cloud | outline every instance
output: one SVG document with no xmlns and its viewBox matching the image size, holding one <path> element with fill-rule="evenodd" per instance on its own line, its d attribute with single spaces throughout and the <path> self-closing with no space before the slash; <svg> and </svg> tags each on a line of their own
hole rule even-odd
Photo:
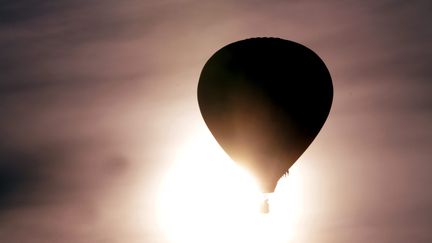
<svg viewBox="0 0 432 243">
<path fill-rule="evenodd" d="M 196 102 L 196 85 L 203 64 L 218 49 L 231 42 L 254 36 L 276 36 L 297 41 L 308 46 L 321 56 L 331 72 L 335 87 L 335 100 L 329 119 L 317 139 L 303 156 L 299 166 L 309 176 L 304 189 L 307 201 L 303 207 L 312 213 L 304 219 L 304 239 L 326 242 L 365 242 L 369 233 L 384 242 L 406 242 L 409 236 L 426 243 L 430 234 L 423 229 L 431 223 L 427 219 L 432 195 L 423 189 L 431 183 L 429 153 L 432 137 L 430 126 L 432 117 L 431 52 L 430 1 L 311 1 L 146 1 L 22 1 L 2 0 L 0 11 L 0 219 L 0 241 L 11 242 L 23 241 L 44 242 L 72 241 L 77 242 L 112 242 L 128 240 L 162 241 L 158 232 L 154 233 L 154 216 L 145 217 L 143 229 L 132 221 L 140 207 L 132 203 L 140 201 L 145 215 L 153 215 L 153 199 L 159 178 L 173 158 L 174 152 L 189 135 L 204 127 Z"/>
</svg>

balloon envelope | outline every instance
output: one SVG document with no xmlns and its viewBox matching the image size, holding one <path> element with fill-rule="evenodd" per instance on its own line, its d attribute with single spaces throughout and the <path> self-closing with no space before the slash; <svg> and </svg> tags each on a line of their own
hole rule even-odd
<svg viewBox="0 0 432 243">
<path fill-rule="evenodd" d="M 217 141 L 233 160 L 245 167 L 258 178 L 263 192 L 273 192 L 278 180 L 295 162 L 313 141 L 323 125 L 329 113 L 333 96 L 333 88 L 330 74 L 324 63 L 313 51 L 302 45 L 291 41 L 275 38 L 254 38 L 240 41 L 227 45 L 215 53 L 206 63 L 201 73 L 198 86 L 198 103 L 205 122 Z"/>
</svg>

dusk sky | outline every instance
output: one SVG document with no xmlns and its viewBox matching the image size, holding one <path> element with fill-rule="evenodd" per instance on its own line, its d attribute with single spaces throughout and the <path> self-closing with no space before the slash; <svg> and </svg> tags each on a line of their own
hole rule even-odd
<svg viewBox="0 0 432 243">
<path fill-rule="evenodd" d="M 325 62 L 333 78 L 334 98 L 329 118 L 316 139 L 292 168 L 289 175 L 299 179 L 296 185 L 302 208 L 288 242 L 303 243 L 363 243 L 368 242 L 391 243 L 431 243 L 432 236 L 432 1 L 407 1 L 368 0 L 362 1 L 173 1 L 104 0 L 82 1 L 0 0 L 0 242 L 48 242 L 161 243 L 176 242 L 160 222 L 160 192 L 165 179 L 188 144 L 215 144 L 200 114 L 196 94 L 199 75 L 206 61 L 215 51 L 232 42 L 253 37 L 277 37 L 298 42 L 315 51 Z M 189 173 L 206 174 L 213 165 L 203 160 L 203 167 L 199 166 Z M 225 175 L 215 173 L 214 177 L 223 179 Z M 207 242 L 213 242 L 211 234 Z"/>
</svg>

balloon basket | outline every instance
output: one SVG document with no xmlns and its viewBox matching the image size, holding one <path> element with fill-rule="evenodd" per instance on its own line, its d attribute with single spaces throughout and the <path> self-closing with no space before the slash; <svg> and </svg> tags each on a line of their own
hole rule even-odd
<svg viewBox="0 0 432 243">
<path fill-rule="evenodd" d="M 263 214 L 267 214 L 271 211 L 270 210 L 269 200 L 272 193 L 265 193 L 261 194 L 263 195 L 260 207 L 260 212 Z"/>
</svg>

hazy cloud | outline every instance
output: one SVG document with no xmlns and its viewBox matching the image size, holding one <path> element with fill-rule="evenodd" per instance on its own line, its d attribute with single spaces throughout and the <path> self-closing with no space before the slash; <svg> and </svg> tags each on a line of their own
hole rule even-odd
<svg viewBox="0 0 432 243">
<path fill-rule="evenodd" d="M 180 1 L 24 1 L 0 0 L 0 242 L 164 242 L 163 238 L 154 228 L 154 197 L 158 178 L 171 162 L 173 152 L 188 134 L 203 125 L 196 102 L 196 87 L 200 71 L 205 62 L 216 50 L 233 41 L 256 36 L 276 36 L 303 43 L 318 53 L 326 63 L 334 79 L 335 99 L 329 119 L 318 138 L 303 156 L 298 169 L 309 175 L 305 192 L 305 209 L 310 211 L 298 236 L 298 242 L 431 242 L 432 236 L 428 229 L 431 225 L 432 193 L 427 189 L 431 182 L 430 147 L 432 143 L 432 73 L 430 66 L 432 59 L 431 1 Z M 145 227 L 137 226 L 134 217 L 138 209 L 145 211 Z M 138 195 L 145 200 L 136 205 L 132 203 Z"/>
</svg>

